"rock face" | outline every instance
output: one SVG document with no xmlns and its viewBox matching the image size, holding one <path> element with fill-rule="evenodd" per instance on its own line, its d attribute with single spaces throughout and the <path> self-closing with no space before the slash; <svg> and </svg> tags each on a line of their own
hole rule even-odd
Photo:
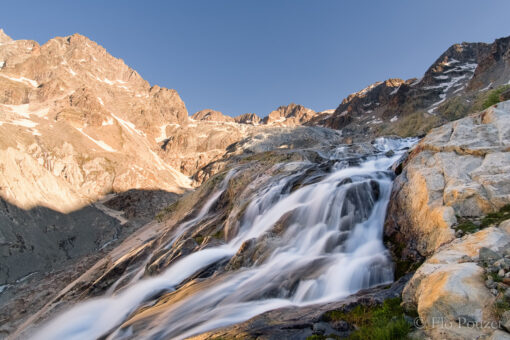
<svg viewBox="0 0 510 340">
<path fill-rule="evenodd" d="M 234 119 L 237 123 L 246 124 L 259 125 L 262 121 L 262 120 L 259 116 L 254 113 L 246 113 L 235 117 Z"/>
<path fill-rule="evenodd" d="M 161 132 L 161 128 L 169 124 L 186 124 L 188 120 L 186 108 L 176 92 L 156 86 L 151 86 L 121 60 L 110 56 L 105 49 L 83 36 L 76 34 L 69 37 L 52 39 L 42 46 L 33 41 L 12 41 L 3 34 L 0 49 L 0 79 L 3 91 L 0 95 L 0 133 L 3 137 L 0 142 L 0 165 L 3 177 L 0 181 L 0 195 L 10 202 L 26 209 L 40 205 L 63 212 L 79 208 L 111 191 L 123 191 L 131 189 L 159 189 L 179 193 L 190 186 L 191 181 L 163 161 L 157 153 L 159 148 L 154 141 Z"/>
<path fill-rule="evenodd" d="M 276 110 L 271 112 L 268 116 L 263 119 L 263 123 L 269 125 L 289 126 L 302 125 L 310 120 L 316 116 L 316 112 L 301 105 L 292 103 L 286 106 L 281 106 Z"/>
<path fill-rule="evenodd" d="M 209 109 L 206 109 L 201 111 L 197 112 L 193 115 L 190 117 L 194 120 L 206 121 L 227 122 L 234 122 L 234 118 L 227 116 L 223 115 L 221 112 Z"/>
<path fill-rule="evenodd" d="M 389 206 L 385 230 L 386 237 L 403 246 L 403 256 L 412 258 L 431 255 L 442 245 L 453 240 L 455 236 L 452 227 L 457 221 L 456 216 L 465 217 L 478 216 L 498 210 L 506 204 L 510 203 L 510 102 L 506 101 L 490 108 L 481 113 L 446 124 L 431 131 L 413 150 L 406 161 L 404 169 L 394 183 L 392 198 Z"/>
<path fill-rule="evenodd" d="M 0 260 L 0 285 L 12 285 L 28 275 L 40 275 L 53 270 L 60 270 L 77 259 L 99 251 L 131 232 L 135 224 L 127 223 L 122 211 L 111 210 L 98 201 L 111 192 L 121 192 L 134 189 L 145 190 L 146 201 L 165 206 L 191 187 L 191 179 L 164 162 L 156 139 L 168 125 L 186 125 L 188 121 L 187 110 L 176 91 L 150 85 L 120 60 L 107 53 L 105 49 L 79 34 L 52 39 L 42 46 L 33 41 L 11 39 L 1 30 L 0 35 Z M 146 215 L 139 219 L 136 226 L 153 218 L 155 212 L 148 208 Z M 165 194 L 153 196 L 152 192 L 161 190 Z"/>
<path fill-rule="evenodd" d="M 361 135 L 372 135 L 397 134 L 402 136 L 415 135 L 426 132 L 432 127 L 440 125 L 451 119 L 449 111 L 462 111 L 473 105 L 474 97 L 480 92 L 506 84 L 510 79 L 510 53 L 509 45 L 510 37 L 495 40 L 493 44 L 479 43 L 465 43 L 453 45 L 440 56 L 429 68 L 421 79 L 412 79 L 405 81 L 397 78 L 375 83 L 343 100 L 333 114 L 322 114 L 312 120 L 311 124 L 319 124 L 324 126 L 343 130 L 344 134 L 355 138 Z M 452 100 L 452 107 L 445 106 L 448 100 Z"/>
</svg>

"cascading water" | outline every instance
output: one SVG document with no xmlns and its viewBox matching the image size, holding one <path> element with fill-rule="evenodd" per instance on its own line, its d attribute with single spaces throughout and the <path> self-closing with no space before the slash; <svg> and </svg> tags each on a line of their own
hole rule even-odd
<svg viewBox="0 0 510 340">
<path fill-rule="evenodd" d="M 143 338 L 156 339 L 179 339 L 243 321 L 268 310 L 293 305 L 297 306 L 338 300 L 362 289 L 393 281 L 393 268 L 382 240 L 383 224 L 392 184 L 392 174 L 386 170 L 398 159 L 401 153 L 397 152 L 392 156 L 372 156 L 357 166 L 347 167 L 345 162 L 337 162 L 330 173 L 294 191 L 288 189 L 296 177 L 303 176 L 309 168 L 301 163 L 300 171 L 291 176 L 281 178 L 258 192 L 245 210 L 235 237 L 227 244 L 200 250 L 182 258 L 156 277 L 139 280 L 108 296 L 88 301 L 75 306 L 48 324 L 36 334 L 35 339 L 94 339 L 109 333 L 108 339 L 131 338 L 131 326 L 119 327 L 133 311 L 162 291 L 170 291 L 196 272 L 219 261 L 233 257 L 241 247 L 250 242 L 262 244 L 270 248 L 263 259 L 250 267 L 224 272 L 207 279 L 203 287 L 159 311 L 144 330 Z M 180 225 L 172 239 L 172 244 L 184 230 L 198 225 L 224 190 L 235 172 L 231 171 L 220 186 L 219 190 L 213 194 L 196 217 Z M 380 151 L 399 150 L 413 144 L 415 140 L 379 140 L 374 144 Z M 286 227 L 274 238 L 267 238 L 267 233 L 284 218 Z"/>
</svg>

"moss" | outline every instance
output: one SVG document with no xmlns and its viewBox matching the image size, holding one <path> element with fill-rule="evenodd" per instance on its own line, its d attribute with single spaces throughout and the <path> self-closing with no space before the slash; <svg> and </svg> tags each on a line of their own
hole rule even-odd
<svg viewBox="0 0 510 340">
<path fill-rule="evenodd" d="M 422 263 L 423 263 L 424 259 L 417 260 L 413 259 L 403 259 L 403 253 L 406 247 L 406 243 L 390 240 L 386 242 L 388 246 L 392 251 L 392 257 L 395 264 L 394 275 L 396 280 L 408 273 L 417 270 Z"/>
<path fill-rule="evenodd" d="M 347 338 L 353 340 L 390 340 L 405 339 L 411 328 L 411 327 L 404 317 L 404 311 L 401 306 L 401 298 L 391 298 L 384 301 L 383 304 L 375 307 L 371 306 L 358 305 L 349 312 L 337 311 L 329 311 L 324 315 L 325 321 L 334 321 L 343 320 L 355 326 L 356 330 L 351 333 Z"/>
<path fill-rule="evenodd" d="M 482 106 L 482 110 L 500 102 L 500 95 L 505 91 L 509 89 L 510 89 L 510 85 L 505 85 L 497 88 L 488 92 L 487 97 L 483 103 Z"/>
<path fill-rule="evenodd" d="M 395 262 L 395 271 L 394 275 L 396 280 L 397 280 L 406 274 L 417 270 L 423 262 L 424 261 L 415 262 L 417 261 L 405 260 L 400 260 Z"/>
<path fill-rule="evenodd" d="M 165 220 L 166 216 L 167 216 L 176 210 L 179 204 L 179 200 L 174 202 L 157 213 L 155 217 L 158 222 L 161 222 Z"/>
<path fill-rule="evenodd" d="M 503 207 L 497 212 L 487 214 L 482 220 L 481 223 L 481 227 L 485 227 L 489 226 L 493 224 L 498 224 L 508 219 L 510 219 L 510 204 L 508 204 Z"/>
<path fill-rule="evenodd" d="M 332 334 L 328 335 L 312 335 L 307 337 L 306 340 L 319 340 L 334 339 L 338 339 L 338 340 L 342 339 L 342 338 L 336 335 Z"/>
<path fill-rule="evenodd" d="M 194 236 L 193 238 L 195 242 L 199 245 L 203 242 L 204 238 L 202 235 L 196 235 L 198 236 Z"/>
<path fill-rule="evenodd" d="M 214 237 L 212 238 L 220 239 L 224 239 L 224 237 L 225 237 L 223 228 L 221 229 L 214 234 L 210 236 Z"/>
<path fill-rule="evenodd" d="M 495 307 L 495 311 L 498 318 L 501 318 L 504 312 L 510 310 L 510 301 L 505 297 L 503 297 L 502 300 L 497 301 Z"/>
<path fill-rule="evenodd" d="M 455 228 L 457 230 L 462 230 L 465 234 L 473 233 L 479 230 L 479 227 L 474 224 L 471 220 L 459 217 L 458 220 L 459 221 Z"/>
<path fill-rule="evenodd" d="M 490 273 L 489 276 L 491 276 L 494 282 L 502 282 L 502 277 L 501 277 L 496 273 Z"/>
<path fill-rule="evenodd" d="M 253 154 L 246 157 L 242 158 L 241 163 L 245 163 L 254 161 L 259 162 L 274 164 L 283 162 L 303 160 L 303 157 L 294 152 L 285 152 L 271 151 L 262 152 Z"/>
</svg>

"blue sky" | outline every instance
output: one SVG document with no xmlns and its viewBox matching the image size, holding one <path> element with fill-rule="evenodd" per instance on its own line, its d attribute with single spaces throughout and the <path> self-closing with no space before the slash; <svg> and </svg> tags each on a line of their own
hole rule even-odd
<svg viewBox="0 0 510 340">
<path fill-rule="evenodd" d="M 168 1 L 66 1 L 31 1 L 17 0 L 2 3 L 0 10 L 0 25 L 13 39 L 32 39 L 42 43 L 55 36 L 65 36 L 78 32 L 101 44 L 114 56 L 121 58 L 152 84 L 177 89 L 191 113 L 210 107 L 230 115 L 252 112 L 265 116 L 277 106 L 295 102 L 317 110 L 334 109 L 345 96 L 374 82 L 393 77 L 408 78 L 421 76 L 431 63 L 451 44 L 464 41 L 480 41 L 491 42 L 496 38 L 510 35 L 510 0 L 429 0 L 341 1 L 325 0 L 303 1 L 296 0 Z"/>
</svg>

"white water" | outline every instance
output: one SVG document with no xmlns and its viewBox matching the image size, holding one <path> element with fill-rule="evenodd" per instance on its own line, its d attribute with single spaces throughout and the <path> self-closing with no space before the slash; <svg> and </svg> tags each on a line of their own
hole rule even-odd
<svg viewBox="0 0 510 340">
<path fill-rule="evenodd" d="M 108 339 L 129 337 L 131 330 L 118 328 L 128 315 L 163 290 L 169 291 L 194 273 L 220 260 L 234 256 L 243 243 L 254 238 L 271 245 L 267 258 L 261 263 L 219 276 L 211 284 L 166 308 L 150 320 L 150 325 L 143 332 L 143 338 L 165 338 L 180 339 L 216 328 L 241 322 L 263 312 L 280 307 L 334 301 L 352 294 L 361 289 L 393 281 L 393 269 L 382 241 L 383 224 L 392 182 L 390 175 L 385 170 L 399 158 L 398 151 L 395 156 L 373 158 L 356 167 L 343 168 L 339 162 L 331 173 L 316 183 L 307 185 L 291 193 L 285 187 L 305 170 L 278 180 L 257 193 L 245 211 L 236 237 L 225 245 L 201 250 L 182 258 L 157 277 L 137 281 L 114 295 L 88 301 L 77 305 L 51 322 L 35 335 L 35 339 L 93 339 L 112 331 Z M 186 229 L 199 224 L 225 189 L 234 172 L 230 172 L 218 190 L 210 198 L 196 217 L 180 226 L 170 244 Z M 287 227 L 280 236 L 263 240 L 264 235 L 285 215 L 288 219 Z M 380 139 L 376 145 L 382 151 L 409 145 Z"/>
</svg>

